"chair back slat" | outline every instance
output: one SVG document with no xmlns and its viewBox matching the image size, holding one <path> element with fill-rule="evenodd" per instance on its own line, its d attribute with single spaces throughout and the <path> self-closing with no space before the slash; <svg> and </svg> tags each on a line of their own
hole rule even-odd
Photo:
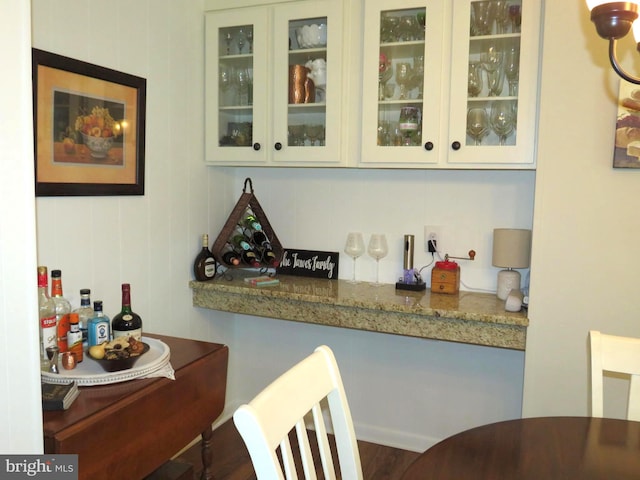
<svg viewBox="0 0 640 480">
<path fill-rule="evenodd" d="M 626 417 L 630 420 L 640 421 L 640 338 L 627 337 L 603 334 L 592 329 L 589 333 L 591 372 L 591 415 L 595 417 L 602 417 L 604 413 L 604 386 L 603 377 L 605 372 L 610 372 L 624 374 L 629 376 L 629 390 Z"/>
</svg>

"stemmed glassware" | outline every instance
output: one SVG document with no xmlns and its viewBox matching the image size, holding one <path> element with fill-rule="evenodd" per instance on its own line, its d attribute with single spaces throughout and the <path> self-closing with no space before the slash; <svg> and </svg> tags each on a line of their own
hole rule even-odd
<svg viewBox="0 0 640 480">
<path fill-rule="evenodd" d="M 347 281 L 350 283 L 357 283 L 355 274 L 356 270 L 356 261 L 365 251 L 365 247 L 363 238 L 362 233 L 356 232 L 348 233 L 344 251 L 346 254 L 353 258 L 353 270 L 352 279 Z"/>
<path fill-rule="evenodd" d="M 496 16 L 496 6 L 494 1 L 477 1 L 471 3 L 473 10 L 472 9 L 474 23 L 472 28 L 476 35 L 487 35 L 491 34 L 492 27 Z"/>
<path fill-rule="evenodd" d="M 232 69 L 221 64 L 219 71 L 219 78 L 220 100 L 220 105 L 227 105 L 229 100 L 227 93 L 232 85 L 234 81 L 232 77 L 233 73 Z"/>
<path fill-rule="evenodd" d="M 473 97 L 477 97 L 481 92 L 483 87 L 483 83 L 480 64 L 477 62 L 469 62 L 468 79 L 468 92 L 469 96 Z"/>
<path fill-rule="evenodd" d="M 508 81 L 509 91 L 509 96 L 517 96 L 518 92 L 518 84 L 520 53 L 519 46 L 513 46 L 506 51 L 504 62 L 504 69 L 506 77 Z"/>
<path fill-rule="evenodd" d="M 247 32 L 246 37 L 249 44 L 249 53 L 253 53 L 253 28 L 249 28 L 249 29 Z"/>
<path fill-rule="evenodd" d="M 521 5 L 509 5 L 509 17 L 511 21 L 512 29 L 512 33 L 520 32 L 521 20 Z"/>
<path fill-rule="evenodd" d="M 411 41 L 415 40 L 418 33 L 419 27 L 417 19 L 414 15 L 404 15 L 400 17 L 399 27 L 399 31 L 402 42 Z"/>
<path fill-rule="evenodd" d="M 384 234 L 372 234 L 369 242 L 367 251 L 370 256 L 376 259 L 376 282 L 370 285 L 376 286 L 380 286 L 383 284 L 379 282 L 379 263 L 380 259 L 384 258 L 388 253 L 388 247 L 386 237 Z"/>
<path fill-rule="evenodd" d="M 498 96 L 502 90 L 504 79 L 504 71 L 503 67 L 504 59 L 504 51 L 498 50 L 496 46 L 492 46 L 480 54 L 480 61 L 483 67 L 487 71 L 487 75 L 489 90 L 489 96 Z"/>
<path fill-rule="evenodd" d="M 502 0 L 495 0 L 496 8 L 496 13 L 495 17 L 496 31 L 497 34 L 502 34 L 507 33 L 507 25 L 509 22 L 509 14 L 508 16 L 509 8 L 509 2 Z"/>
<path fill-rule="evenodd" d="M 233 40 L 233 34 L 229 31 L 227 31 L 224 36 L 224 38 L 226 45 L 226 55 L 230 55 L 230 50 L 231 44 Z"/>
<path fill-rule="evenodd" d="M 400 86 L 400 94 L 399 99 L 403 100 L 407 98 L 407 86 L 411 82 L 412 76 L 412 69 L 410 64 L 405 62 L 401 62 L 396 64 L 396 81 Z"/>
<path fill-rule="evenodd" d="M 419 56 L 414 56 L 413 61 L 414 65 L 412 78 L 413 82 L 418 88 L 418 93 L 417 98 L 422 100 L 423 96 L 424 72 L 424 56 L 418 55 Z"/>
<path fill-rule="evenodd" d="M 515 113 L 512 102 L 498 101 L 494 101 L 491 107 L 490 120 L 491 129 L 499 136 L 499 143 L 501 146 L 505 145 L 507 137 L 513 132 L 515 125 Z"/>
<path fill-rule="evenodd" d="M 240 28 L 236 36 L 236 40 L 238 48 L 238 53 L 242 55 L 242 52 L 243 48 L 247 41 L 247 37 L 244 31 L 244 28 Z"/>
<path fill-rule="evenodd" d="M 384 53 L 379 53 L 379 100 L 385 100 L 385 88 L 386 84 L 393 74 L 393 68 L 391 63 L 391 59 Z"/>
<path fill-rule="evenodd" d="M 418 131 L 420 122 L 420 110 L 416 107 L 402 107 L 400 113 L 398 127 L 403 137 L 402 145 L 408 146 L 413 144 L 411 136 Z"/>
<path fill-rule="evenodd" d="M 480 145 L 483 137 L 489 133 L 489 121 L 486 109 L 479 107 L 469 109 L 467 116 L 467 132 L 474 140 L 476 145 Z"/>
</svg>

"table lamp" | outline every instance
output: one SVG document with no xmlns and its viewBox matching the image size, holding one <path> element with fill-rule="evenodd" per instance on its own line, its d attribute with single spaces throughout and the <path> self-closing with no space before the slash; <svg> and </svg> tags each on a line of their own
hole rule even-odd
<svg viewBox="0 0 640 480">
<path fill-rule="evenodd" d="M 512 269 L 519 268 L 528 268 L 530 264 L 531 236 L 531 230 L 523 229 L 516 229 L 498 228 L 494 229 L 493 240 L 493 245 L 492 266 L 505 268 L 498 273 L 497 290 L 497 297 L 502 300 L 506 300 L 510 291 L 513 289 L 520 290 L 521 276 L 519 272 Z"/>
</svg>

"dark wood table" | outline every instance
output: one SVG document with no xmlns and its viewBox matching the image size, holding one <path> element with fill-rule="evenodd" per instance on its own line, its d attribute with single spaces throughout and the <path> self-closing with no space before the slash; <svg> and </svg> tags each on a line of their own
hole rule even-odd
<svg viewBox="0 0 640 480">
<path fill-rule="evenodd" d="M 211 425 L 224 409 L 227 378 L 228 348 L 220 344 L 149 334 L 148 336 L 161 340 L 170 347 L 170 361 L 175 371 L 175 380 L 164 378 L 137 379 L 109 385 L 80 387 L 80 394 L 67 411 L 44 411 L 44 435 L 45 453 L 68 453 L 79 454 L 79 479 L 142 479 L 162 465 L 201 433 L 202 437 L 203 480 L 213 478 L 210 469 L 213 454 L 210 443 L 212 432 Z"/>
<path fill-rule="evenodd" d="M 542 480 L 605 480 L 617 480 L 640 479 L 640 422 L 586 417 L 541 417 L 500 422 L 471 429 L 445 439 L 423 453 L 404 473 L 402 480 L 423 480 L 427 479 L 448 480 Z"/>
</svg>

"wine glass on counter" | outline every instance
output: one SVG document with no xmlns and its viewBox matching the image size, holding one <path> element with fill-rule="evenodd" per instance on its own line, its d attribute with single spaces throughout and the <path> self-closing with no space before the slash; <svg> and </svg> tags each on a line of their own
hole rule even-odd
<svg viewBox="0 0 640 480">
<path fill-rule="evenodd" d="M 346 254 L 353 258 L 353 268 L 352 279 L 347 281 L 354 284 L 359 283 L 356 279 L 355 273 L 356 271 L 356 261 L 365 251 L 365 247 L 362 233 L 358 232 L 350 232 L 348 234 L 344 250 Z"/>
<path fill-rule="evenodd" d="M 513 132 L 515 125 L 515 113 L 512 102 L 498 101 L 494 101 L 492 104 L 489 122 L 492 129 L 498 136 L 500 145 L 504 146 L 506 142 L 506 138 Z"/>
<path fill-rule="evenodd" d="M 388 247 L 386 237 L 384 234 L 372 234 L 368 246 L 368 254 L 376 260 L 376 279 L 375 283 L 370 284 L 373 286 L 379 286 L 383 285 L 379 280 L 379 263 L 380 259 L 384 258 L 388 253 Z"/>
<path fill-rule="evenodd" d="M 489 133 L 489 121 L 487 113 L 485 109 L 480 107 L 470 108 L 467 115 L 467 132 L 474 140 L 476 146 L 481 144 L 482 138 Z"/>
</svg>

